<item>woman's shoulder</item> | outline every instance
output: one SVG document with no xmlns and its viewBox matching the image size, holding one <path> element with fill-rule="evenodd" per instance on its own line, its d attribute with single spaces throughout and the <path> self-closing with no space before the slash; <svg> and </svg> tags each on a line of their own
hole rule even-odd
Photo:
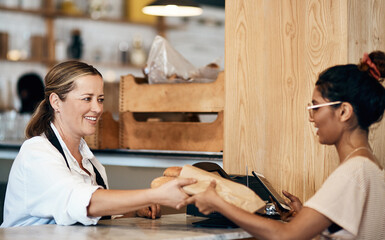
<svg viewBox="0 0 385 240">
<path fill-rule="evenodd" d="M 379 167 L 374 160 L 371 160 L 370 158 L 362 156 L 357 156 L 353 157 L 341 165 L 340 168 L 347 169 L 355 170 L 374 171 L 382 171 L 382 168 Z"/>
<path fill-rule="evenodd" d="M 24 141 L 21 147 L 22 148 L 27 148 L 35 146 L 39 146 L 41 144 L 45 144 L 49 143 L 48 139 L 46 137 L 42 136 L 35 136 L 33 137 L 28 139 Z"/>
<path fill-rule="evenodd" d="M 384 182 L 384 170 L 379 167 L 375 162 L 368 158 L 363 156 L 357 156 L 350 159 L 338 167 L 334 173 L 335 175 L 340 176 L 344 176 L 348 178 L 352 181 L 355 181 L 361 184 L 369 183 L 372 181 L 377 181 Z"/>
<path fill-rule="evenodd" d="M 36 136 L 34 137 L 33 137 L 24 141 L 20 149 L 19 154 L 22 153 L 32 154 L 36 152 L 50 152 L 50 151 L 53 147 L 53 146 L 45 136 Z"/>
</svg>

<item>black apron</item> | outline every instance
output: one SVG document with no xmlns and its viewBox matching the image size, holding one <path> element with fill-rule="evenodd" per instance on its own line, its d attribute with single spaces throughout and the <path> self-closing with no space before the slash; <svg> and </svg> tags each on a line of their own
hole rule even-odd
<svg viewBox="0 0 385 240">
<path fill-rule="evenodd" d="M 65 160 L 67 166 L 69 170 L 71 170 L 63 150 L 58 139 L 53 131 L 51 127 L 49 127 L 46 136 L 47 134 L 47 138 L 56 149 L 61 153 Z M 90 161 L 96 176 L 96 180 L 97 184 L 101 186 L 105 189 L 107 189 L 107 187 L 104 181 L 99 172 L 96 168 L 91 161 Z M 104 216 L 100 219 L 102 220 L 107 219 L 111 219 L 111 216 Z"/>
</svg>

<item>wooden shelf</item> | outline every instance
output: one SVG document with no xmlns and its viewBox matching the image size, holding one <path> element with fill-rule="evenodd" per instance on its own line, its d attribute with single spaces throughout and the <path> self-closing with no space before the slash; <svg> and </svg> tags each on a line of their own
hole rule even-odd
<svg viewBox="0 0 385 240">
<path fill-rule="evenodd" d="M 0 11 L 6 11 L 18 13 L 30 14 L 37 15 L 42 15 L 46 14 L 47 11 L 43 9 L 26 9 L 18 7 L 17 8 L 1 6 L 0 4 Z"/>
<path fill-rule="evenodd" d="M 98 66 L 113 68 L 129 68 L 142 69 L 145 67 L 143 66 L 138 66 L 130 64 L 115 63 L 105 62 L 99 62 L 87 61 L 87 63 L 91 65 Z M 51 61 L 47 59 L 25 59 L 15 60 L 11 60 L 4 58 L 0 58 L 0 61 L 14 63 L 34 63 L 47 65 L 52 66 L 60 62 L 57 61 Z M 79 61 L 85 61 L 81 59 L 80 59 Z M 66 59 L 69 60 L 71 59 Z"/>
<path fill-rule="evenodd" d="M 8 62 L 13 63 L 31 63 L 44 64 L 48 64 L 51 63 L 47 60 L 39 59 L 25 59 L 15 60 L 11 60 L 4 58 L 0 58 L 0 61 Z"/>
<path fill-rule="evenodd" d="M 18 7 L 14 8 L 15 7 L 5 7 L 0 5 L 0 11 L 6 11 L 18 13 L 37 15 L 50 18 L 75 18 L 87 20 L 106 22 L 117 23 L 123 23 L 139 25 L 151 26 L 155 27 L 157 25 L 146 23 L 129 21 L 129 20 L 122 18 L 92 18 L 90 15 L 86 14 L 73 14 L 65 13 L 61 11 L 57 10 L 41 9 L 26 9 Z"/>
<path fill-rule="evenodd" d="M 38 9 L 27 9 L 19 7 L 7 7 L 3 5 L 0 5 L 0 11 L 33 15 L 44 18 L 46 26 L 47 32 L 47 47 L 48 55 L 47 59 L 29 59 L 13 61 L 9 60 L 5 58 L 0 58 L 0 61 L 16 62 L 23 63 L 39 63 L 51 67 L 57 63 L 55 56 L 54 48 L 55 42 L 55 34 L 54 23 L 55 19 L 62 18 L 66 18 L 95 21 L 100 22 L 106 22 L 122 24 L 140 25 L 158 28 L 158 25 L 154 24 L 137 22 L 130 21 L 126 19 L 122 18 L 100 18 L 96 19 L 92 18 L 87 14 L 73 14 L 65 13 L 59 10 L 54 9 L 53 0 L 45 0 L 45 6 Z M 140 69 L 145 66 L 135 66 L 131 64 L 112 63 L 102 62 L 98 62 L 86 61 L 91 64 L 96 65 L 115 68 L 135 68 Z"/>
<path fill-rule="evenodd" d="M 142 25 L 147 26 L 151 26 L 155 27 L 155 25 L 153 24 L 137 22 L 130 21 L 126 19 L 122 18 L 103 18 L 105 17 L 99 18 L 93 18 L 87 14 L 72 14 L 64 13 L 60 11 L 54 11 L 56 12 L 51 12 L 46 14 L 52 16 L 50 17 L 61 18 L 72 18 L 85 19 L 94 21 L 107 22 L 116 23 L 129 24 Z"/>
</svg>

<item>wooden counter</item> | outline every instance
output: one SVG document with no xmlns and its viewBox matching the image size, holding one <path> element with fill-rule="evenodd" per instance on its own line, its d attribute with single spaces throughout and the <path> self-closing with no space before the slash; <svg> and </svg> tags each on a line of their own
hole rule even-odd
<svg viewBox="0 0 385 240">
<path fill-rule="evenodd" d="M 71 226 L 47 225 L 6 228 L 0 228 L 0 239 L 5 240 L 10 240 L 53 239 L 57 240 L 66 239 L 87 240 L 112 239 L 116 240 L 125 239 L 151 240 L 172 239 L 197 240 L 200 239 L 204 240 L 227 239 L 240 239 L 251 238 L 251 235 L 239 228 L 228 229 L 220 228 L 197 228 L 192 225 L 193 222 L 205 219 L 206 218 L 197 217 L 184 214 L 163 215 L 160 219 L 155 220 L 140 218 L 129 218 L 110 220 L 101 220 L 98 225 L 94 226 L 73 225 Z"/>
</svg>

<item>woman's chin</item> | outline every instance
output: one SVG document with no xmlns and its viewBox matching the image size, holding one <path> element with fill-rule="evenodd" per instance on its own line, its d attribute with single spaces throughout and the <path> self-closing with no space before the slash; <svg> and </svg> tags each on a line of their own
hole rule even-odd
<svg viewBox="0 0 385 240">
<path fill-rule="evenodd" d="M 87 130 L 84 131 L 84 136 L 88 136 L 92 135 L 96 133 L 96 126 L 92 126 L 94 127 L 88 127 Z"/>
</svg>

